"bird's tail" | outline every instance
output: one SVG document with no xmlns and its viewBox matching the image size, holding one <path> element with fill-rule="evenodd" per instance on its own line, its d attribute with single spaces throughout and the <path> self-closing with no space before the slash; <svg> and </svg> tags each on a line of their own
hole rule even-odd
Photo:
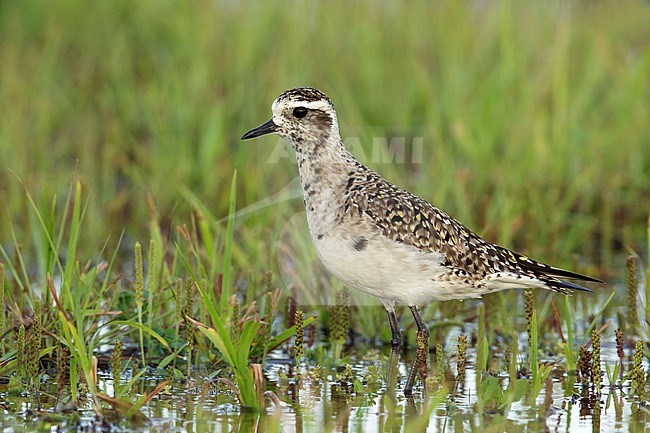
<svg viewBox="0 0 650 433">
<path fill-rule="evenodd" d="M 593 293 L 593 290 L 583 286 L 567 281 L 561 280 L 546 275 L 537 277 L 546 284 L 550 289 L 554 291 L 562 294 L 569 295 L 573 293 L 573 291 L 580 291 L 584 292 Z"/>
</svg>

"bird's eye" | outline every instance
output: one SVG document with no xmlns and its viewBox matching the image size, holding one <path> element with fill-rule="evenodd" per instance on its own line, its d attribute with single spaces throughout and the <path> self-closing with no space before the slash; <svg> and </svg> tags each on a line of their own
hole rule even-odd
<svg viewBox="0 0 650 433">
<path fill-rule="evenodd" d="M 303 118 L 307 115 L 308 111 L 308 109 L 304 107 L 296 107 L 293 111 L 293 116 L 297 118 Z"/>
</svg>

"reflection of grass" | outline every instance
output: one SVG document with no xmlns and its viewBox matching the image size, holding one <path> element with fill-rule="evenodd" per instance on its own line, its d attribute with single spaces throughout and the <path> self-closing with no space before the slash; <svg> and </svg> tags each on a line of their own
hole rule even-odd
<svg viewBox="0 0 650 433">
<path fill-rule="evenodd" d="M 538 361 L 539 341 L 538 337 L 539 333 L 537 313 L 533 312 L 532 316 L 531 333 L 530 363 L 531 381 L 531 388 L 529 396 L 529 400 L 530 404 L 534 404 L 535 399 L 537 398 L 552 369 L 552 365 L 542 364 Z"/>
</svg>

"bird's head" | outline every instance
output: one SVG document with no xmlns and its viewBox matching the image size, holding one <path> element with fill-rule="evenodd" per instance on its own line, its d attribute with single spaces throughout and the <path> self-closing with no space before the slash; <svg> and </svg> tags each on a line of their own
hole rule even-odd
<svg viewBox="0 0 650 433">
<path fill-rule="evenodd" d="M 274 101 L 272 107 L 273 116 L 271 120 L 249 131 L 242 136 L 243 140 L 258 137 L 263 135 L 275 133 L 288 140 L 297 151 L 308 150 L 314 146 L 332 139 L 338 140 L 339 136 L 337 117 L 331 100 L 322 92 L 316 89 L 307 87 L 301 87 L 284 91 Z"/>
</svg>

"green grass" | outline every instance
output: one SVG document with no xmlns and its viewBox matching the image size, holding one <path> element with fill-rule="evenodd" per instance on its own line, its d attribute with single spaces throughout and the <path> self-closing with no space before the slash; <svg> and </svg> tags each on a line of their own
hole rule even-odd
<svg viewBox="0 0 650 433">
<path fill-rule="evenodd" d="M 266 423 L 279 430 L 279 418 L 266 417 L 265 385 L 287 401 L 282 384 L 261 383 L 256 364 L 267 366 L 269 352 L 280 354 L 294 334 L 287 311 L 291 284 L 298 288 L 298 304 L 307 313 L 302 379 L 287 378 L 298 392 L 318 365 L 333 380 L 337 367 L 355 363 L 354 345 L 389 341 L 384 311 L 354 291 L 348 326 L 335 330 L 326 304 L 342 285 L 321 268 L 307 235 L 299 189 L 288 186 L 298 173 L 291 157 L 270 163 L 280 141 L 275 138 L 241 143 L 240 134 L 269 118 L 271 101 L 282 89 L 309 84 L 328 92 L 338 110 L 342 134 L 354 152 L 388 178 L 442 207 L 487 238 L 560 266 L 621 280 L 625 273 L 620 259 L 631 249 L 645 256 L 649 245 L 650 153 L 649 135 L 650 9 L 642 3 L 501 2 L 497 3 L 419 2 L 403 7 L 388 2 L 300 3 L 289 9 L 275 1 L 260 3 L 54 0 L 0 3 L 0 105 L 5 107 L 0 125 L 0 260 L 6 269 L 2 278 L 2 331 L 15 338 L 24 323 L 24 345 L 9 337 L 0 344 L 0 388 L 34 408 L 43 400 L 37 379 L 22 377 L 18 359 L 40 358 L 39 378 L 63 350 L 70 352 L 61 399 L 119 419 L 142 420 L 140 410 L 166 389 L 181 393 L 201 386 L 204 400 L 212 377 L 236 387 L 240 405 L 256 414 L 240 423 Z M 586 345 L 592 328 L 601 331 L 603 342 L 613 341 L 612 317 L 625 312 L 625 296 L 607 284 L 595 295 L 557 298 L 559 309 L 539 293 L 531 333 L 540 346 L 522 363 L 516 337 L 522 330 L 523 305 L 516 292 L 491 294 L 475 319 L 476 305 L 455 302 L 427 305 L 422 314 L 431 324 L 431 341 L 443 343 L 450 329 L 479 320 L 478 344 L 470 343 L 480 407 L 499 412 L 503 423 L 511 406 L 528 392 L 528 407 L 538 410 L 549 370 L 548 355 L 568 373 L 564 393 L 576 393 L 577 344 Z M 101 349 L 119 340 L 134 343 L 137 352 L 120 366 L 131 374 L 112 399 L 105 381 L 97 378 L 97 363 L 109 359 Z M 419 401 L 421 413 L 434 414 L 445 401 L 445 416 L 458 427 L 466 424 L 448 393 L 452 367 L 445 364 L 437 374 L 440 387 Z M 372 158 L 386 137 L 406 137 L 406 163 Z M 356 376 L 353 387 L 338 386 L 340 401 L 371 401 L 380 394 Z M 604 360 L 610 381 L 627 393 L 629 383 Z M 36 338 L 29 315 L 41 305 L 43 333 Z M 647 328 L 619 321 L 629 339 L 637 332 L 647 341 Z M 402 404 L 392 396 L 386 405 L 391 425 Z M 510 349 L 509 371 L 499 371 L 499 356 Z M 393 359 L 388 377 L 375 382 L 397 384 Z M 415 331 L 410 319 L 402 321 L 411 344 Z M 453 358 L 454 348 L 444 347 L 439 362 Z M 418 430 L 429 417 L 404 424 Z M 421 159 L 409 157 L 422 139 Z M 492 422 L 481 410 L 480 426 Z M 307 343 L 314 328 L 316 345 Z"/>
</svg>

